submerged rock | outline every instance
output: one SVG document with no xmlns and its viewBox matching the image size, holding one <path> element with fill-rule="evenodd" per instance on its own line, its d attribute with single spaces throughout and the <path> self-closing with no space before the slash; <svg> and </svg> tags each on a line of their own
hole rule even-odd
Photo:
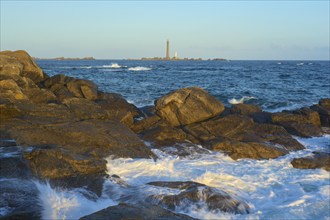
<svg viewBox="0 0 330 220">
<path fill-rule="evenodd" d="M 201 208 L 205 206 L 212 211 L 219 211 L 232 213 L 239 214 L 245 214 L 249 213 L 250 208 L 248 204 L 242 200 L 238 199 L 224 191 L 207 186 L 206 185 L 190 181 L 185 182 L 151 182 L 147 184 L 159 187 L 164 187 L 176 189 L 181 191 L 177 194 L 173 194 L 153 195 L 148 197 L 147 201 L 160 205 L 171 210 L 175 210 L 180 209 L 189 211 L 189 210 L 193 205 L 197 208 Z"/>
<path fill-rule="evenodd" d="M 107 208 L 86 216 L 79 219 L 82 220 L 101 220 L 99 219 L 108 220 L 113 220 L 132 219 L 143 220 L 141 219 L 148 220 L 180 220 L 178 219 L 186 220 L 195 219 L 186 215 L 174 213 L 161 207 L 156 205 L 144 204 L 139 204 L 133 205 L 131 204 L 121 203 L 115 206 L 111 206 Z"/>
<path fill-rule="evenodd" d="M 291 165 L 292 164 L 294 168 L 303 169 L 313 169 L 320 168 L 330 171 L 330 153 L 322 152 L 313 152 L 313 155 L 308 157 L 300 158 L 296 158 L 291 161 Z"/>
<path fill-rule="evenodd" d="M 202 89 L 197 87 L 190 87 L 177 90 L 166 95 L 162 97 L 155 101 L 156 114 L 167 121 L 173 126 L 186 125 L 193 123 L 202 121 L 208 119 L 217 115 L 224 111 L 224 105 L 214 97 L 210 95 Z"/>
</svg>

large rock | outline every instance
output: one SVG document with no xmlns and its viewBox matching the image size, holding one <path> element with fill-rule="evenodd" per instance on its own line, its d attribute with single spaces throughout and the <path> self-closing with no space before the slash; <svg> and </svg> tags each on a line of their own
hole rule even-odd
<svg viewBox="0 0 330 220">
<path fill-rule="evenodd" d="M 106 208 L 94 213 L 80 218 L 80 220 L 122 220 L 126 219 L 145 220 L 186 220 L 195 219 L 186 215 L 174 213 L 159 206 L 155 205 L 145 204 L 141 204 L 133 205 L 124 203 L 120 203 L 120 204 Z"/>
<path fill-rule="evenodd" d="M 4 51 L 0 52 L 0 62 L 1 60 L 0 68 L 0 72 L 10 72 L 13 74 L 18 74 L 22 76 L 27 77 L 31 79 L 35 82 L 37 83 L 43 80 L 47 77 L 43 72 L 39 66 L 35 63 L 30 55 L 26 52 L 22 50 L 18 50 L 20 51 Z"/>
<path fill-rule="evenodd" d="M 218 100 L 214 97 L 208 94 L 207 92 L 200 88 L 194 87 L 190 87 L 177 90 L 162 97 L 155 101 L 156 114 L 167 121 L 173 126 L 186 125 L 205 120 L 213 117 L 221 113 L 224 109 L 224 105 Z"/>
<path fill-rule="evenodd" d="M 330 171 L 330 153 L 322 152 L 313 152 L 313 155 L 308 157 L 300 158 L 296 158 L 291 161 L 291 165 L 292 164 L 294 168 L 303 169 L 313 169 L 320 168 Z"/>
<path fill-rule="evenodd" d="M 249 213 L 250 206 L 245 202 L 230 195 L 226 192 L 198 183 L 189 181 L 187 182 L 151 182 L 147 184 L 151 185 L 161 187 L 173 188 L 182 190 L 177 194 L 171 194 L 153 195 L 146 199 L 155 204 L 157 204 L 171 210 L 181 209 L 185 209 L 192 205 L 205 205 L 209 210 L 214 211 L 219 211 L 232 213 L 239 214 L 245 214 Z"/>
<path fill-rule="evenodd" d="M 317 105 L 314 105 L 310 108 L 313 110 L 318 112 L 320 116 L 321 124 L 321 125 L 326 127 L 330 127 L 330 98 L 325 98 L 327 99 L 321 99 Z"/>
</svg>

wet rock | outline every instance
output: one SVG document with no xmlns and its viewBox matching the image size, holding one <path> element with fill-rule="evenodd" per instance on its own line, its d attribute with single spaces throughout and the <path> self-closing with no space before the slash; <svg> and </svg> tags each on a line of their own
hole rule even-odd
<svg viewBox="0 0 330 220">
<path fill-rule="evenodd" d="M 139 204 L 133 205 L 131 204 L 121 203 L 115 206 L 111 206 L 107 208 L 86 216 L 79 219 L 82 220 L 97 220 L 101 219 L 108 220 L 136 219 L 137 220 L 155 220 L 159 219 L 164 220 L 187 219 L 195 219 L 186 215 L 174 213 L 161 207 L 156 205 L 144 204 Z"/>
<path fill-rule="evenodd" d="M 322 131 L 320 127 L 321 124 L 319 115 L 317 112 L 307 108 L 303 108 L 298 110 L 292 111 L 284 111 L 279 113 L 275 113 L 271 114 L 272 123 L 283 126 L 288 132 L 294 135 L 305 137 L 319 136 L 322 135 Z"/>
<path fill-rule="evenodd" d="M 262 124 L 254 123 L 251 118 L 244 116 L 234 114 L 236 115 L 230 115 L 223 117 L 218 117 L 202 122 L 189 125 L 182 129 L 192 136 L 187 135 L 187 138 L 196 143 L 196 140 L 208 149 L 225 152 L 234 159 L 245 158 L 264 159 L 271 158 L 275 158 L 286 154 L 290 151 L 304 149 L 304 147 L 297 141 L 282 127 L 269 124 Z"/>
<path fill-rule="evenodd" d="M 235 160 L 243 158 L 261 159 L 265 159 L 276 158 L 286 154 L 290 152 L 284 148 L 271 144 L 267 143 L 253 142 L 240 142 L 240 141 L 223 138 L 218 138 L 213 140 L 208 143 L 208 148 L 214 151 L 221 151 L 226 153 Z"/>
<path fill-rule="evenodd" d="M 232 213 L 239 214 L 245 214 L 249 213 L 249 205 L 245 202 L 228 194 L 228 193 L 218 189 L 206 186 L 206 185 L 190 181 L 186 182 L 152 182 L 148 183 L 149 185 L 178 189 L 181 191 L 177 194 L 163 195 L 153 195 L 146 199 L 152 203 L 160 205 L 171 210 L 174 210 L 178 208 L 185 210 L 189 210 L 189 206 L 190 207 L 194 205 L 201 208 L 204 204 L 210 211 L 219 211 Z"/>
<path fill-rule="evenodd" d="M 330 127 L 330 98 L 325 98 L 327 99 L 321 99 L 318 104 L 319 105 L 314 105 L 310 108 L 313 110 L 318 112 L 320 117 L 321 125 L 325 127 Z"/>
<path fill-rule="evenodd" d="M 258 137 L 260 142 L 264 142 L 269 143 L 276 145 L 281 148 L 283 148 L 289 151 L 292 151 L 305 149 L 305 147 L 301 144 L 288 133 L 283 127 L 275 125 L 267 124 L 254 124 L 254 125 L 251 130 L 247 131 L 245 134 L 241 134 L 240 137 L 236 137 L 241 141 L 255 141 L 258 139 L 247 139 L 246 137 L 251 135 L 255 137 Z M 247 136 L 244 135 L 247 134 Z"/>
<path fill-rule="evenodd" d="M 0 52 L 1 62 L 0 71 L 3 72 L 10 72 L 13 74 L 18 74 L 23 77 L 27 77 L 29 78 L 36 83 L 40 82 L 48 77 L 43 73 L 43 72 L 39 66 L 35 63 L 28 53 L 22 50 L 17 50 L 19 51 L 4 51 Z M 20 63 L 21 65 L 17 64 Z"/>
<path fill-rule="evenodd" d="M 1 178 L 16 178 L 25 179 L 33 176 L 27 165 L 25 161 L 19 156 L 15 156 L 17 157 L 1 157 L 0 160 L 0 174 Z"/>
<path fill-rule="evenodd" d="M 249 116 L 252 117 L 254 122 L 263 124 L 266 123 L 268 124 L 269 123 L 271 124 L 272 122 L 271 113 L 267 112 L 255 112 L 257 113 L 253 113 Z"/>
<path fill-rule="evenodd" d="M 224 109 L 224 105 L 214 97 L 208 94 L 207 92 L 200 88 L 194 87 L 190 87 L 177 90 L 162 97 L 155 101 L 156 114 L 167 121 L 173 126 L 186 125 L 193 123 L 202 121 L 213 117 L 221 113 Z"/>
<path fill-rule="evenodd" d="M 230 109 L 231 114 L 237 114 L 244 115 L 248 116 L 253 114 L 256 113 L 261 112 L 261 108 L 259 106 L 246 104 L 239 103 L 241 104 L 232 105 L 232 107 Z"/>
<path fill-rule="evenodd" d="M 14 179 L 5 179 L 1 180 L 0 201 L 0 205 L 2 214 L 4 214 L 0 219 L 2 220 L 7 219 L 15 220 L 36 219 L 36 220 L 41 219 L 40 214 L 43 208 L 39 204 L 38 191 L 35 185 L 32 181 L 18 179 Z"/>
<path fill-rule="evenodd" d="M 308 157 L 300 158 L 296 158 L 291 161 L 291 165 L 292 164 L 294 168 L 303 169 L 313 169 L 320 168 L 330 171 L 330 153 L 322 152 L 313 152 L 313 155 Z"/>
<path fill-rule="evenodd" d="M 194 144 L 187 142 L 183 142 L 185 143 L 176 143 L 170 146 L 166 146 L 158 147 L 156 148 L 164 152 L 168 155 L 177 156 L 181 158 L 184 157 L 194 158 L 198 158 L 202 156 L 203 155 L 212 153 L 211 151 L 199 145 Z"/>
</svg>

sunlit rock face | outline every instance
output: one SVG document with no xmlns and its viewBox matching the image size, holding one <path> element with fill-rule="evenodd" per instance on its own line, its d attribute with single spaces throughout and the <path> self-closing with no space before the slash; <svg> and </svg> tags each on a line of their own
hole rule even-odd
<svg viewBox="0 0 330 220">
<path fill-rule="evenodd" d="M 221 113 L 224 109 L 224 105 L 218 100 L 214 97 L 210 95 L 202 89 L 197 87 L 190 87 L 177 90 L 162 97 L 155 101 L 156 114 L 168 121 L 172 126 L 185 125 L 204 120 L 215 116 Z"/>
</svg>

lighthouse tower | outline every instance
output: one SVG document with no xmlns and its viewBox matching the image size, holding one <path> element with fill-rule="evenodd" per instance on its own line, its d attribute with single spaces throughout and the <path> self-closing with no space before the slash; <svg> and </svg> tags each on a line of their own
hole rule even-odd
<svg viewBox="0 0 330 220">
<path fill-rule="evenodd" d="M 168 61 L 170 59 L 170 55 L 169 46 L 169 40 L 167 40 L 166 47 L 166 57 L 165 57 Z"/>
</svg>

